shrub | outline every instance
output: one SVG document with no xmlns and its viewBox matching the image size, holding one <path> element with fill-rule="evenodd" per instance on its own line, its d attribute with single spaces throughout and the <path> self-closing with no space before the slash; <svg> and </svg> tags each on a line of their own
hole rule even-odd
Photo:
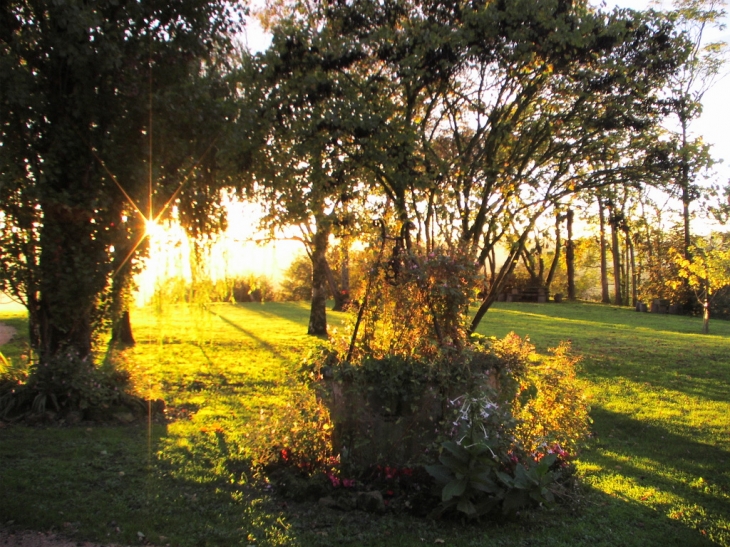
<svg viewBox="0 0 730 547">
<path fill-rule="evenodd" d="M 341 468 L 351 477 L 377 465 L 404 468 L 431 463 L 426 468 L 441 487 L 439 512 L 459 511 L 473 517 L 498 509 L 507 513 L 530 503 L 552 502 L 560 481 L 569 474 L 569 450 L 576 450 L 588 429 L 588 409 L 575 376 L 576 359 L 570 355 L 567 343 L 557 347 L 549 358 L 538 357 L 529 341 L 512 334 L 501 340 L 467 335 L 468 305 L 480 279 L 470 259 L 452 251 L 421 253 L 395 249 L 387 264 L 375 264 L 370 273 L 370 291 L 362 295 L 363 306 L 344 336 L 335 337 L 306 363 L 304 369 L 329 410 L 333 426 L 331 440 Z M 433 453 L 439 453 L 439 464 L 433 464 Z"/>
<path fill-rule="evenodd" d="M 562 344 L 547 357 L 537 356 L 530 342 L 512 333 L 500 340 L 475 336 L 461 348 L 444 348 L 430 358 L 398 355 L 364 356 L 353 362 L 345 361 L 335 347 L 321 349 L 305 369 L 318 386 L 322 397 L 328 403 L 334 428 L 332 438 L 350 475 L 376 464 L 407 467 L 432 461 L 430 454 L 440 453 L 440 463 L 426 467 L 441 487 L 441 512 L 460 511 L 473 518 L 496 510 L 508 513 L 531 503 L 549 503 L 562 488 L 562 483 L 570 474 L 569 460 L 588 433 L 588 408 L 575 373 L 577 358 L 571 355 L 568 344 Z"/>
<path fill-rule="evenodd" d="M 71 411 L 88 411 L 99 408 L 107 408 L 113 405 L 127 405 L 140 406 L 141 402 L 129 394 L 130 384 L 129 375 L 124 371 L 117 368 L 96 366 L 90 356 L 81 359 L 75 350 L 69 348 L 58 353 L 50 363 L 38 362 L 31 365 L 23 380 L 8 376 L 0 384 L 0 414 L 5 417 L 29 413 L 40 415 L 49 411 L 63 415 Z"/>
<path fill-rule="evenodd" d="M 576 375 L 576 365 L 580 359 L 570 354 L 570 343 L 563 342 L 556 348 L 550 349 L 551 356 L 532 366 L 526 368 L 520 379 L 524 387 L 522 391 L 514 400 L 513 411 L 518 424 L 515 430 L 515 436 L 528 452 L 537 453 L 556 446 L 573 453 L 578 450 L 583 440 L 588 436 L 590 423 L 589 408 L 584 395 L 584 387 Z"/>
<path fill-rule="evenodd" d="M 578 359 L 569 354 L 569 344 L 564 343 L 551 351 L 552 357 L 540 359 L 527 339 L 522 339 L 512 333 L 504 339 L 491 341 L 491 351 L 499 359 L 495 370 L 499 382 L 478 384 L 476 390 L 459 398 L 460 403 L 449 439 L 441 444 L 440 463 L 427 468 L 442 488 L 439 512 L 458 511 L 470 517 L 477 517 L 496 510 L 508 513 L 531 504 L 553 502 L 557 493 L 563 491 L 563 483 L 572 473 L 568 462 L 588 433 L 588 407 L 583 396 L 582 387 L 575 377 L 575 365 Z"/>
<path fill-rule="evenodd" d="M 397 355 L 420 359 L 434 359 L 441 352 L 464 347 L 467 341 L 466 318 L 469 304 L 476 291 L 479 278 L 478 270 L 467 256 L 451 250 L 439 250 L 427 253 L 416 251 L 410 252 L 402 251 L 386 263 L 373 265 L 371 272 L 371 292 L 358 294 L 356 299 L 364 303 L 362 321 L 356 333 L 355 361 L 365 355 L 380 357 L 387 355 Z M 352 340 L 348 339 L 339 342 L 345 353 Z"/>
</svg>

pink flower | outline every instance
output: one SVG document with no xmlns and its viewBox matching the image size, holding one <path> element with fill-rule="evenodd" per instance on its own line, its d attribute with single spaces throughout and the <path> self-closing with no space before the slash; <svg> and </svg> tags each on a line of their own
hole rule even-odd
<svg viewBox="0 0 730 547">
<path fill-rule="evenodd" d="M 332 473 L 328 473 L 327 475 L 333 487 L 338 488 L 341 484 L 341 480 L 333 474 Z"/>
</svg>

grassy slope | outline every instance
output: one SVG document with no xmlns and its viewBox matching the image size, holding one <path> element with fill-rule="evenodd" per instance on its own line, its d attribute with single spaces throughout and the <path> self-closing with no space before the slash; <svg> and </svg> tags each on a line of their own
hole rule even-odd
<svg viewBox="0 0 730 547">
<path fill-rule="evenodd" d="M 700 320 L 669 316 L 657 316 L 597 305 L 559 305 L 500 304 L 488 313 L 479 331 L 500 337 L 510 331 L 529 336 L 541 352 L 567 338 L 584 358 L 582 376 L 588 383 L 596 436 L 578 463 L 585 493 L 579 503 L 531 513 L 517 522 L 476 526 L 329 512 L 301 505 L 282 506 L 252 484 L 248 463 L 259 451 L 262 437 L 276 438 L 276 416 L 291 416 L 294 407 L 308 402 L 297 386 L 296 368 L 314 341 L 304 334 L 308 311 L 303 304 L 218 305 L 213 311 L 171 309 L 161 315 L 136 313 L 133 317 L 138 344 L 125 358 L 141 390 L 149 396 L 164 398 L 184 419 L 165 425 L 114 427 L 0 428 L 0 522 L 27 528 L 60 529 L 77 537 L 139 544 L 141 531 L 147 541 L 177 545 L 336 545 L 344 541 L 362 545 L 421 545 L 443 539 L 446 545 L 627 545 L 730 545 L 730 442 L 728 424 L 730 413 L 730 323 L 713 321 L 710 336 L 699 335 Z M 23 351 L 22 341 L 2 348 L 15 364 Z M 332 313 L 332 324 L 342 319 Z"/>
</svg>

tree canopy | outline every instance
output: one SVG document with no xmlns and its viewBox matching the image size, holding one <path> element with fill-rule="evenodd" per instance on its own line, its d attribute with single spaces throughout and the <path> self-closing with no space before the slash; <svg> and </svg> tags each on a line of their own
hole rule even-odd
<svg viewBox="0 0 730 547">
<path fill-rule="evenodd" d="M 509 277 L 537 220 L 564 200 L 580 192 L 616 183 L 636 184 L 649 178 L 653 164 L 647 136 L 655 133 L 664 114 L 659 92 L 684 59 L 686 43 L 676 35 L 671 22 L 654 14 L 621 10 L 605 13 L 582 4 L 553 1 L 482 2 L 466 4 L 438 1 L 419 3 L 403 0 L 384 3 L 361 0 L 345 4 L 326 4 L 318 11 L 280 21 L 271 49 L 260 61 L 271 76 L 267 84 L 292 115 L 300 114 L 300 128 L 309 135 L 326 133 L 329 156 L 357 166 L 369 175 L 362 177 L 371 194 L 383 196 L 409 249 L 416 245 L 431 250 L 440 245 L 458 249 L 483 266 L 498 244 L 511 240 L 510 254 L 496 271 L 472 326 L 473 330 Z"/>
<path fill-rule="evenodd" d="M 177 201 L 181 218 L 201 232 L 217 222 L 211 214 L 220 205 L 214 182 L 214 126 L 227 116 L 210 107 L 229 92 L 220 78 L 207 78 L 231 48 L 231 36 L 241 20 L 228 2 L 218 0 L 119 2 L 112 0 L 53 2 L 10 0 L 0 14 L 0 156 L 0 288 L 17 296 L 29 310 L 32 345 L 44 362 L 68 347 L 83 357 L 89 353 L 95 331 L 111 315 L 113 298 L 120 298 L 130 281 L 128 261 L 144 237 L 147 224 Z"/>
</svg>

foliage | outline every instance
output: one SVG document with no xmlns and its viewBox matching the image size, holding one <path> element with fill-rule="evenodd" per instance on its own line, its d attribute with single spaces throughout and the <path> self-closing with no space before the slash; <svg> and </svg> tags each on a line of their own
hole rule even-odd
<svg viewBox="0 0 730 547">
<path fill-rule="evenodd" d="M 331 440 L 332 425 L 328 410 L 314 396 L 312 392 L 306 391 L 294 393 L 292 399 L 282 408 L 270 413 L 260 411 L 257 443 L 263 448 L 253 464 L 263 467 L 275 467 L 277 463 L 295 467 L 304 476 L 330 471 L 336 461 Z"/>
<path fill-rule="evenodd" d="M 505 339 L 492 341 L 491 348 L 496 357 L 497 389 L 491 384 L 476 386 L 476 390 L 459 398 L 460 404 L 451 438 L 441 444 L 440 465 L 426 467 L 442 487 L 440 512 L 456 510 L 470 517 L 478 517 L 494 511 L 513 512 L 532 503 L 549 503 L 554 501 L 555 493 L 563 490 L 562 483 L 569 477 L 568 460 L 587 438 L 589 418 L 583 390 L 576 381 L 574 367 L 577 359 L 569 355 L 567 343 L 553 351 L 552 359 L 541 362 L 535 360 L 534 346 L 511 332 Z"/>
<path fill-rule="evenodd" d="M 312 275 L 312 269 L 311 260 L 303 254 L 299 254 L 294 258 L 284 274 L 284 278 L 281 283 L 282 300 L 289 301 L 310 300 L 312 295 L 311 281 Z"/>
<path fill-rule="evenodd" d="M 406 250 L 431 252 L 442 243 L 458 249 L 480 267 L 492 261 L 494 276 L 469 329 L 473 331 L 508 279 L 535 224 L 560 201 L 611 182 L 629 183 L 646 176 L 647 134 L 653 135 L 661 120 L 660 89 L 684 58 L 683 42 L 678 40 L 671 23 L 655 14 L 624 11 L 604 13 L 582 4 L 518 2 L 453 5 L 438 0 L 424 4 L 401 0 L 391 7 L 367 1 L 296 9 L 274 20 L 274 43 L 260 70 L 275 77 L 269 86 L 286 108 L 276 121 L 297 119 L 297 135 L 309 136 L 311 161 L 293 161 L 293 166 L 325 178 L 331 210 L 336 210 L 340 197 L 369 190 L 384 210 L 379 216 L 393 215 L 400 227 L 411 225 L 403 241 Z M 608 151 L 623 160 L 611 166 L 595 166 Z M 515 242 L 497 268 L 496 250 L 506 242 Z M 290 184 L 294 177 L 279 178 L 294 194 L 309 185 Z M 357 173 L 348 187 L 337 174 L 353 170 Z M 320 189 L 293 201 L 297 206 L 322 194 Z M 281 193 L 268 199 L 274 208 L 280 205 Z"/>
<path fill-rule="evenodd" d="M 473 435 L 463 437 L 461 443 L 451 441 L 443 442 L 439 465 L 428 466 L 427 470 L 442 488 L 439 514 L 454 509 L 472 518 L 485 515 L 499 509 L 505 514 L 513 513 L 533 503 L 550 504 L 555 499 L 551 489 L 555 480 L 550 468 L 556 464 L 557 454 L 550 454 L 540 460 L 527 465 L 516 463 L 512 471 L 508 466 L 509 460 L 480 435 Z"/>
<path fill-rule="evenodd" d="M 464 347 L 467 341 L 467 330 L 466 326 L 468 306 L 475 293 L 479 277 L 475 267 L 469 258 L 455 251 L 440 249 L 428 253 L 416 250 L 410 252 L 394 247 L 392 259 L 371 265 L 370 284 L 355 297 L 362 303 L 362 326 L 360 332 L 345 331 L 345 336 L 336 339 L 344 355 L 348 354 L 345 346 L 353 342 L 352 336 L 356 337 L 356 359 L 363 355 L 379 358 L 385 355 L 393 355 L 428 360 L 451 348 L 459 349 Z"/>
<path fill-rule="evenodd" d="M 717 293 L 723 288 L 730 286 L 730 248 L 723 239 L 716 236 L 708 238 L 707 247 L 690 247 L 690 259 L 686 258 L 683 254 L 675 252 L 675 261 L 679 268 L 679 274 L 681 278 L 686 279 L 690 287 L 696 292 L 698 299 L 703 303 L 704 315 L 703 332 L 707 333 L 709 329 L 710 306 Z"/>
<path fill-rule="evenodd" d="M 224 281 L 225 284 L 230 284 L 231 290 L 230 296 L 237 302 L 259 302 L 274 301 L 278 299 L 274 286 L 270 279 L 263 275 L 252 275 Z"/>
<path fill-rule="evenodd" d="M 90 356 L 82 357 L 73 349 L 69 348 L 63 353 L 57 355 L 52 362 L 34 362 L 28 369 L 26 375 L 11 374 L 0 379 L 0 415 L 4 418 L 16 418 L 31 413 L 35 415 L 43 415 L 49 412 L 64 416 L 71 411 L 79 410 L 83 412 L 108 408 L 115 405 L 131 405 L 134 410 L 141 410 L 134 405 L 142 405 L 141 401 L 134 398 L 128 392 L 131 387 L 128 373 L 109 367 L 101 368 L 94 365 Z"/>
<path fill-rule="evenodd" d="M 576 454 L 585 442 L 590 432 L 589 406 L 586 401 L 585 384 L 577 378 L 576 364 L 580 359 L 570 354 L 570 342 L 562 342 L 556 348 L 550 349 L 551 355 L 538 364 L 528 367 L 521 379 L 528 387 L 514 400 L 513 411 L 517 424 L 514 434 L 524 449 L 531 453 L 543 452 L 547 447 L 558 446 L 572 454 Z"/>
<path fill-rule="evenodd" d="M 691 137 L 690 126 L 702 113 L 702 98 L 721 76 L 727 59 L 728 45 L 726 41 L 709 41 L 707 34 L 710 29 L 722 30 L 724 26 L 723 20 L 726 15 L 724 0 L 675 0 L 672 4 L 673 9 L 667 15 L 682 33 L 686 42 L 687 58 L 680 68 L 668 81 L 666 103 L 668 108 L 677 118 L 680 127 L 670 134 L 663 144 L 666 150 L 668 169 L 666 175 L 682 204 L 683 234 L 682 253 L 685 259 L 689 258 L 689 248 L 692 244 L 690 205 L 701 196 L 703 189 L 698 183 L 700 176 L 711 168 L 715 161 L 710 154 L 710 146 L 700 137 Z"/>
<path fill-rule="evenodd" d="M 398 455 L 391 463 L 407 464 L 416 462 L 440 436 L 419 428 L 418 416 L 432 426 L 440 422 L 441 465 L 426 468 L 442 487 L 440 513 L 456 510 L 475 518 L 493 511 L 512 512 L 532 502 L 545 503 L 554 499 L 554 492 L 563 490 L 557 480 L 564 481 L 570 474 L 566 467 L 569 454 L 575 454 L 588 435 L 588 407 L 581 384 L 576 380 L 575 365 L 578 359 L 569 354 L 569 344 L 561 344 L 548 359 L 538 359 L 530 342 L 512 333 L 500 340 L 475 337 L 460 347 L 445 346 L 436 354 L 382 354 L 357 353 L 353 361 L 347 362 L 337 348 L 321 350 L 305 370 L 311 378 L 319 382 L 332 414 L 337 440 L 343 443 L 342 463 L 349 462 L 358 445 L 390 442 L 388 429 L 374 424 L 372 416 L 382 415 L 394 420 L 408 420 L 408 443 L 416 442 L 411 452 Z M 348 385 L 351 389 L 341 396 L 353 404 L 351 410 L 343 409 L 330 382 Z M 441 402 L 434 405 L 428 393 L 436 393 Z M 357 465 L 375 465 L 379 461 L 363 462 L 360 455 Z M 373 427 L 380 437 L 368 433 Z"/>
<path fill-rule="evenodd" d="M 225 101 L 231 91 L 218 70 L 231 43 L 228 33 L 238 28 L 236 9 L 223 0 L 200 0 L 183 4 L 155 1 L 128 3 L 106 0 L 91 3 L 77 1 L 43 4 L 22 0 L 6 4 L 0 30 L 0 69 L 4 75 L 0 84 L 0 240 L 4 250 L 0 264 L 0 288 L 11 293 L 28 308 L 32 336 L 29 342 L 50 367 L 55 355 L 73 349 L 83 357 L 90 353 L 94 335 L 129 304 L 127 298 L 136 254 L 145 250 L 146 222 L 170 213 L 170 204 L 176 202 L 180 216 L 193 234 L 220 228 L 216 161 L 212 161 L 212 144 L 223 120 L 232 114 Z M 191 122 L 184 133 L 177 133 L 185 119 Z M 185 105 L 185 117 L 177 110 Z"/>
</svg>

